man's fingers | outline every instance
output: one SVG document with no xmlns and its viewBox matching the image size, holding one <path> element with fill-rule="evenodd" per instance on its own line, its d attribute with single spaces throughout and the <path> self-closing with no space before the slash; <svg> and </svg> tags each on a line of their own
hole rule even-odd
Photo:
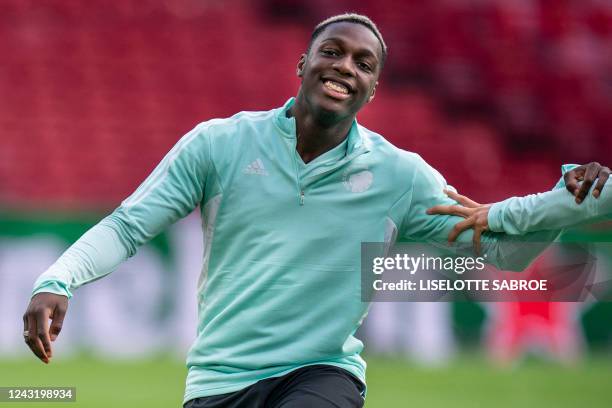
<svg viewBox="0 0 612 408">
<path fill-rule="evenodd" d="M 583 201 L 591 187 L 593 183 L 593 181 L 589 181 L 588 182 L 586 178 L 585 179 L 582 184 L 578 190 L 575 194 L 576 198 L 575 199 L 576 203 L 580 204 Z"/>
<path fill-rule="evenodd" d="M 577 193 L 580 187 L 579 182 L 578 184 L 578 179 L 574 178 L 570 178 L 570 179 L 566 181 L 566 188 L 572 195 L 576 196 Z"/>
<path fill-rule="evenodd" d="M 610 169 L 606 167 L 603 167 L 599 173 L 599 176 L 596 184 L 594 188 L 592 193 L 595 198 L 597 198 L 600 196 L 602 189 L 603 191 L 604 186 L 608 180 L 610 175 Z"/>
<path fill-rule="evenodd" d="M 586 169 L 584 176 L 584 180 L 580 188 L 576 194 L 576 202 L 579 204 L 584 200 L 593 184 L 601 168 L 601 164 L 593 162 L 589 164 Z"/>
<path fill-rule="evenodd" d="M 28 325 L 28 336 L 26 342 L 34 354 L 45 363 L 48 363 L 48 359 L 45 353 L 44 348 L 42 342 L 38 336 L 37 325 L 37 321 L 36 317 L 33 313 L 29 313 L 27 317 Z"/>
<path fill-rule="evenodd" d="M 463 232 L 468 229 L 472 228 L 473 224 L 474 224 L 474 220 L 470 218 L 467 219 L 456 224 L 451 231 L 448 236 L 448 241 L 451 242 L 455 242 L 458 236 Z"/>
<path fill-rule="evenodd" d="M 63 325 L 63 321 L 66 313 L 66 310 L 60 307 L 56 307 L 54 311 L 52 317 L 51 315 L 52 320 L 49 332 L 51 341 L 55 341 L 57 337 L 61 331 Z"/>
<path fill-rule="evenodd" d="M 480 204 L 476 202 L 465 196 L 459 194 L 451 190 L 446 190 L 445 188 L 444 192 L 447 196 L 462 205 L 469 208 L 479 207 L 481 205 Z"/>
<path fill-rule="evenodd" d="M 435 214 L 444 215 L 451 215 L 460 216 L 466 218 L 470 216 L 472 212 L 470 208 L 465 207 L 456 205 L 438 205 L 433 207 L 432 207 L 427 210 L 427 214 L 431 215 Z"/>
<path fill-rule="evenodd" d="M 46 356 L 49 360 L 52 356 L 51 341 L 49 335 L 49 315 L 47 310 L 42 310 L 36 314 L 37 322 L 37 335 L 41 342 Z"/>
<path fill-rule="evenodd" d="M 27 313 L 23 315 L 24 328 L 23 329 L 23 336 L 24 340 L 29 347 L 29 336 L 30 338 L 29 331 L 29 325 L 27 315 Z"/>
<path fill-rule="evenodd" d="M 27 326 L 27 336 L 24 335 L 26 342 L 34 354 L 47 364 L 52 356 L 52 347 L 51 342 L 56 339 L 62 328 L 63 322 L 68 305 L 68 297 L 57 295 L 50 293 L 37 293 L 31 300 L 24 317 L 24 327 Z"/>
<path fill-rule="evenodd" d="M 568 172 L 564 175 L 564 179 L 566 188 L 571 194 L 575 196 L 580 187 L 579 182 L 583 180 L 585 171 L 585 166 L 580 166 Z"/>
</svg>

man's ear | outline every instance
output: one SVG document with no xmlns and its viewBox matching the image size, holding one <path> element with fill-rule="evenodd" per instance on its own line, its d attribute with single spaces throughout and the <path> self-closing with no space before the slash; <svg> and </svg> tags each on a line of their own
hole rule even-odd
<svg viewBox="0 0 612 408">
<path fill-rule="evenodd" d="M 302 54 L 300 57 L 300 58 L 297 65 L 297 71 L 296 69 L 297 76 L 301 78 L 303 76 L 303 72 L 304 66 L 306 62 L 306 54 Z"/>
<path fill-rule="evenodd" d="M 377 85 L 378 85 L 378 80 L 375 84 L 374 88 L 372 90 L 370 97 L 369 97 L 367 102 L 369 103 L 370 102 L 374 99 Z"/>
</svg>

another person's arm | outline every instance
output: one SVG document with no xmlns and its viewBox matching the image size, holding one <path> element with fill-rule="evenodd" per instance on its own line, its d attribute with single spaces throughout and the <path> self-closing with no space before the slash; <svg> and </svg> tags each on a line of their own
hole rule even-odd
<svg viewBox="0 0 612 408">
<path fill-rule="evenodd" d="M 512 235 L 522 235 L 537 231 L 560 230 L 584 223 L 596 221 L 600 218 L 612 215 L 612 182 L 609 178 L 610 169 L 595 163 L 578 167 L 564 173 L 565 183 L 560 181 L 553 191 L 529 195 L 524 197 L 513 197 L 498 203 L 482 205 L 454 192 L 448 192 L 449 197 L 461 205 L 440 205 L 427 210 L 431 214 L 457 215 L 466 219 L 458 223 L 449 235 L 449 242 L 453 241 L 465 230 L 474 229 L 477 236 L 484 231 L 501 232 Z M 591 189 L 593 197 L 581 204 Z M 562 188 L 564 183 L 568 191 Z M 479 242 L 473 242 L 477 248 Z M 583 181 L 577 185 L 576 181 Z"/>
<path fill-rule="evenodd" d="M 454 192 L 438 172 L 421 160 L 416 164 L 411 183 L 412 187 L 406 206 L 402 224 L 399 229 L 400 239 L 422 242 L 441 243 L 447 242 L 449 235 L 455 235 L 457 241 L 464 244 L 482 242 L 482 252 L 487 254 L 487 261 L 501 269 L 508 270 L 523 270 L 552 242 L 556 239 L 564 225 L 530 229 L 522 235 L 512 235 L 505 233 L 495 233 L 469 225 L 462 218 L 471 217 L 476 214 L 466 214 L 465 210 L 442 191 L 446 189 Z M 555 194 L 563 194 L 575 207 L 574 198 L 564 188 Z M 577 222 L 584 222 L 594 217 L 588 213 Z M 501 217 L 506 214 L 502 211 L 495 216 Z M 578 210 L 586 214 L 585 207 Z M 488 222 L 499 223 L 496 219 Z M 440 212 L 440 208 L 448 210 Z M 506 209 L 506 203 L 501 209 Z M 507 224 L 502 219 L 501 224 Z M 524 245 L 530 241 L 531 245 Z M 434 216 L 426 214 L 439 214 Z"/>
<path fill-rule="evenodd" d="M 609 179 L 610 169 L 606 167 L 602 167 L 592 194 L 594 198 L 585 199 L 584 203 L 580 197 L 582 191 L 586 194 L 593 183 L 588 184 L 586 189 L 580 188 L 576 198 L 563 188 L 543 193 L 534 194 L 523 197 L 513 197 L 491 206 L 488 216 L 488 226 L 491 231 L 502 232 L 515 235 L 524 234 L 535 231 L 563 229 L 587 222 L 592 222 L 602 217 L 612 215 L 612 180 Z"/>
</svg>

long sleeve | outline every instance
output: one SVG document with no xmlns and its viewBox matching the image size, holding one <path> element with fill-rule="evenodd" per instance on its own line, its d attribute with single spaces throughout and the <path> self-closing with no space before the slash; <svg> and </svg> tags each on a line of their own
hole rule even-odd
<svg viewBox="0 0 612 408">
<path fill-rule="evenodd" d="M 99 223 L 88 231 L 63 253 L 61 257 L 37 279 L 34 285 L 33 295 L 42 292 L 49 292 L 68 297 L 72 297 L 72 290 L 86 283 L 100 278 L 114 271 L 120 263 L 128 258 L 128 251 L 115 230 L 103 223 Z"/>
<path fill-rule="evenodd" d="M 550 230 L 558 230 L 571 227 L 575 225 L 595 221 L 599 219 L 612 216 L 612 180 L 608 180 L 597 199 L 591 196 L 587 197 L 581 204 L 575 204 L 575 198 L 565 189 L 560 189 L 548 192 L 530 195 L 523 197 L 513 197 L 493 205 L 489 212 L 489 227 L 492 232 L 503 232 L 514 235 L 521 235 L 535 231 Z"/>
<path fill-rule="evenodd" d="M 192 211 L 204 198 L 204 191 L 211 161 L 210 143 L 203 123 L 188 133 L 175 145 L 138 189 L 129 197 L 112 213 L 92 228 L 63 253 L 60 258 L 37 279 L 32 293 L 49 292 L 72 297 L 72 290 L 111 273 L 123 261 L 135 254 L 137 248 L 154 237 L 169 225 Z"/>
</svg>

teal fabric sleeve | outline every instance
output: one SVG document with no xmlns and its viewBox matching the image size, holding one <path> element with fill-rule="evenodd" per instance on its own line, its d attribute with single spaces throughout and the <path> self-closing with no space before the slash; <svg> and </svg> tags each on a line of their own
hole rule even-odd
<svg viewBox="0 0 612 408">
<path fill-rule="evenodd" d="M 136 253 L 137 248 L 157 235 L 167 226 L 192 211 L 203 199 L 205 181 L 210 159 L 209 144 L 201 124 L 180 140 L 136 191 L 121 204 L 116 210 L 93 227 L 63 253 L 61 257 L 35 281 L 32 295 L 42 292 L 49 292 L 71 297 L 74 289 L 107 275 L 116 269 L 119 264 Z"/>
<path fill-rule="evenodd" d="M 523 197 L 513 197 L 493 205 L 489 213 L 489 230 L 496 232 L 502 232 L 513 235 L 523 235 L 534 231 L 559 230 L 609 217 L 612 215 L 612 181 L 609 180 L 602 190 L 601 195 L 597 198 L 590 196 L 580 204 L 576 203 L 573 195 L 566 190 L 562 180 L 558 183 L 555 190 L 549 192 L 534 194 Z M 567 165 L 562 169 L 566 172 L 571 166 Z"/>
<path fill-rule="evenodd" d="M 44 273 L 38 279 L 35 283 L 32 295 L 42 292 L 50 292 L 72 298 L 72 290 L 84 284 L 100 278 L 114 271 L 119 264 L 128 258 L 127 248 L 121 242 L 115 230 L 101 223 L 92 228 L 63 253 L 61 257 Z"/>
</svg>

